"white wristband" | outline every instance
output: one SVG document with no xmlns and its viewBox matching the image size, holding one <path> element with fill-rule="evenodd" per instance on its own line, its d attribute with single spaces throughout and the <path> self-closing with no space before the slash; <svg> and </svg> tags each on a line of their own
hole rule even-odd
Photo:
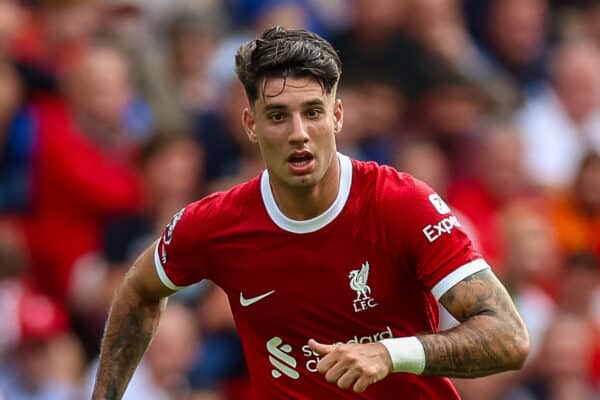
<svg viewBox="0 0 600 400">
<path fill-rule="evenodd" d="M 380 340 L 380 343 L 384 345 L 389 352 L 392 362 L 394 372 L 407 372 L 420 375 L 425 368 L 426 361 L 425 352 L 422 343 L 414 336 L 410 337 L 404 337 Z"/>
</svg>

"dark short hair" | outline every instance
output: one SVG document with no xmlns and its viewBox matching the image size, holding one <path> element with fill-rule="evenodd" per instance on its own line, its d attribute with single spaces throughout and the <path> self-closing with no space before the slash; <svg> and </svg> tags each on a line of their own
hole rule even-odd
<svg viewBox="0 0 600 400">
<path fill-rule="evenodd" d="M 241 46 L 238 50 L 235 58 L 236 64 L 236 72 L 246 91 L 251 106 L 259 96 L 259 85 L 264 78 L 275 77 L 301 77 L 308 76 L 317 80 L 327 94 L 331 93 L 338 83 L 341 73 L 341 62 L 339 56 L 330 43 L 316 34 L 302 30 L 288 30 L 278 25 L 263 32 L 259 38 Z"/>
</svg>

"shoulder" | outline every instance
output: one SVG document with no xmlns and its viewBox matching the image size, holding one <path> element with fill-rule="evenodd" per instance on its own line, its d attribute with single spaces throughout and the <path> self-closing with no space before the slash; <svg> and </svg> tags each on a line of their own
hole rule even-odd
<svg viewBox="0 0 600 400">
<path fill-rule="evenodd" d="M 430 192 L 431 190 L 423 183 L 407 173 L 401 172 L 390 166 L 386 165 L 381 165 L 375 162 L 366 162 L 353 160 L 353 167 L 355 176 L 355 180 L 362 190 L 367 189 L 372 190 L 372 193 L 377 196 L 378 200 L 385 200 L 389 198 L 396 200 L 400 198 L 409 198 L 412 193 L 417 193 L 425 191 Z"/>
<path fill-rule="evenodd" d="M 361 210 L 371 210 L 374 217 L 384 225 L 390 225 L 397 230 L 399 226 L 405 227 L 409 221 L 413 224 L 420 218 L 424 221 L 428 220 L 425 215 L 433 214 L 437 215 L 449 213 L 448 207 L 440 197 L 426 184 L 407 173 L 401 172 L 392 167 L 371 162 L 354 161 L 353 191 L 357 194 L 355 198 L 360 198 Z"/>
<path fill-rule="evenodd" d="M 201 219 L 206 222 L 213 220 L 216 221 L 222 221 L 231 218 L 238 218 L 250 207 L 255 207 L 258 199 L 260 201 L 259 176 L 251 180 L 235 186 L 228 191 L 212 193 L 197 201 L 192 203 L 185 207 L 185 214 L 194 219 Z"/>
<path fill-rule="evenodd" d="M 250 198 L 259 194 L 252 194 L 259 190 L 255 179 L 237 186 L 228 191 L 214 193 L 189 204 L 174 214 L 170 222 L 166 227 L 161 237 L 161 243 L 163 247 L 175 248 L 187 249 L 191 246 L 195 248 L 201 247 L 213 238 L 218 236 L 225 230 L 235 224 L 244 213 L 248 203 L 252 202 Z"/>
</svg>

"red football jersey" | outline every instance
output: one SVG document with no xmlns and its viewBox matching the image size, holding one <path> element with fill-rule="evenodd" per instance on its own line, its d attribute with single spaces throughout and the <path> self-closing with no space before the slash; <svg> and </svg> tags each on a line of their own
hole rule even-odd
<svg viewBox="0 0 600 400">
<path fill-rule="evenodd" d="M 227 293 L 242 342 L 256 399 L 326 399 L 353 398 L 376 399 L 459 399 L 449 379 L 397 372 L 369 387 L 363 394 L 340 390 L 315 371 L 319 356 L 310 350 L 307 342 L 310 337 L 322 343 L 368 343 L 387 338 L 408 336 L 436 330 L 438 325 L 437 298 L 462 279 L 489 266 L 476 252 L 447 205 L 426 185 L 389 167 L 354 161 L 340 154 L 341 178 L 338 195 L 331 207 L 321 215 L 309 220 L 299 221 L 288 219 L 278 208 L 270 188 L 268 172 L 227 192 L 214 194 L 194 203 L 177 213 L 156 246 L 155 261 L 158 274 L 165 285 L 176 290 L 206 278 L 221 286 Z"/>
</svg>

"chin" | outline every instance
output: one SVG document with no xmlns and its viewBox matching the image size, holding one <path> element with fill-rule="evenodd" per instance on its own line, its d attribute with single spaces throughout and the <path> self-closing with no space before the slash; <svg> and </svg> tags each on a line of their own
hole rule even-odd
<svg viewBox="0 0 600 400">
<path fill-rule="evenodd" d="M 287 181 L 289 187 L 300 189 L 314 187 L 318 182 L 318 181 L 313 174 L 306 174 L 308 175 L 297 176 L 293 176 L 289 179 Z"/>
</svg>

